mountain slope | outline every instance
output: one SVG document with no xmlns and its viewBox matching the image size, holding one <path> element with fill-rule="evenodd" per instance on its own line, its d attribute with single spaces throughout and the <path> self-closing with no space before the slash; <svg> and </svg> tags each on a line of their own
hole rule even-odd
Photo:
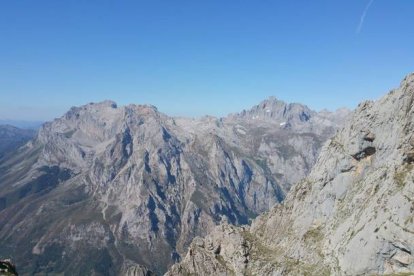
<svg viewBox="0 0 414 276">
<path fill-rule="evenodd" d="M 310 175 L 293 188 L 283 203 L 253 221 L 251 227 L 240 228 L 226 224 L 219 226 L 204 239 L 196 238 L 190 247 L 189 251 L 181 263 L 173 266 L 168 275 L 332 275 L 407 275 L 414 272 L 414 224 L 413 220 L 414 204 L 414 172 L 413 168 L 414 156 L 414 74 L 406 76 L 400 87 L 376 102 L 365 102 L 359 105 L 346 125 L 331 139 L 326 143 Z"/>
<path fill-rule="evenodd" d="M 16 127 L 9 125 L 0 125 L 0 158 L 5 154 L 18 148 L 31 139 L 35 136 L 35 131 L 26 129 L 20 129 Z"/>
<path fill-rule="evenodd" d="M 13 156 L 0 162 L 0 256 L 12 256 L 22 273 L 64 272 L 75 275 L 84 274 L 113 275 L 128 271 L 146 271 L 143 265 L 161 274 L 183 254 L 194 237 L 207 235 L 218 223 L 225 221 L 236 225 L 245 224 L 283 199 L 291 184 L 306 176 L 316 159 L 322 144 L 336 129 L 337 122 L 318 125 L 318 132 L 304 131 L 307 123 L 303 121 L 303 128 L 282 127 L 277 120 L 248 120 L 228 117 L 220 119 L 208 117 L 197 120 L 167 117 L 152 106 L 140 105 L 117 106 L 113 101 L 71 108 L 63 117 L 43 125 L 35 139 L 15 152 Z M 288 112 L 293 119 L 300 116 L 296 109 Z"/>
</svg>

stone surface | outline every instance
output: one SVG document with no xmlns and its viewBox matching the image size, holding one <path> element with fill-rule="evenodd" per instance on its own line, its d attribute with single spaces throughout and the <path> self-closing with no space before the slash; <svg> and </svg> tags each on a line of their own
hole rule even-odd
<svg viewBox="0 0 414 276">
<path fill-rule="evenodd" d="M 410 275 L 414 273 L 414 174 L 413 165 L 409 156 L 413 149 L 414 117 L 414 73 L 402 80 L 401 86 L 376 102 L 365 102 L 359 105 L 343 128 L 325 144 L 318 159 L 309 176 L 292 188 L 284 202 L 254 220 L 251 227 L 238 227 L 218 226 L 211 234 L 191 245 L 190 250 L 182 261 L 171 268 L 167 275 L 383 275 Z M 208 247 L 196 245 L 209 243 L 220 248 L 220 253 L 216 254 Z"/>
</svg>

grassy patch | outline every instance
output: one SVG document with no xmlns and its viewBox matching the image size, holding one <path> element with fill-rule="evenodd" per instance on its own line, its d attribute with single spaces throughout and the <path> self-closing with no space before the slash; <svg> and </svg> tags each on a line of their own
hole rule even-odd
<svg viewBox="0 0 414 276">
<path fill-rule="evenodd" d="M 303 238 L 305 242 L 309 243 L 314 244 L 321 241 L 323 239 L 323 235 L 321 230 L 320 227 L 316 227 L 318 228 L 313 228 L 308 230 L 304 235 Z"/>
<path fill-rule="evenodd" d="M 407 164 L 402 167 L 401 170 L 395 172 L 394 176 L 394 180 L 396 185 L 399 189 L 403 189 L 405 186 L 407 182 L 406 180 L 407 176 L 411 171 L 413 168 L 413 164 Z"/>
</svg>

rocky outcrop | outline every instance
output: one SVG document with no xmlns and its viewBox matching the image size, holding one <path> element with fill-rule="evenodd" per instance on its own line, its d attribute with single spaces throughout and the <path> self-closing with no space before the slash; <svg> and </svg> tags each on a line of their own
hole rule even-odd
<svg viewBox="0 0 414 276">
<path fill-rule="evenodd" d="M 384 275 L 411 275 L 414 271 L 414 224 L 413 219 L 414 205 L 414 173 L 411 156 L 413 149 L 414 117 L 414 74 L 406 77 L 398 88 L 376 102 L 365 102 L 360 104 L 344 127 L 331 139 L 325 144 L 316 164 L 307 178 L 294 186 L 283 203 L 276 206 L 266 213 L 255 219 L 250 227 L 219 226 L 209 235 L 203 239 L 195 239 L 182 262 L 173 266 L 167 275 Z M 218 252 L 212 248 L 221 248 Z"/>
<path fill-rule="evenodd" d="M 130 265 L 132 266 L 128 266 L 122 274 L 124 276 L 151 276 L 156 275 L 144 266 L 140 265 Z M 127 264 L 124 264 L 124 266 L 127 266 Z"/>
<path fill-rule="evenodd" d="M 5 222 L 0 225 L 0 256 L 13 256 L 25 273 L 52 271 L 56 273 L 116 275 L 122 273 L 129 275 L 150 273 L 144 266 L 155 273 L 162 274 L 171 265 L 180 260 L 195 236 L 205 236 L 221 222 L 237 225 L 247 224 L 255 217 L 283 199 L 293 183 L 305 177 L 316 160 L 322 144 L 335 130 L 338 123 L 326 117 L 319 124 L 311 118 L 318 118 L 317 113 L 297 104 L 283 112 L 289 124 L 288 128 L 276 119 L 260 118 L 252 120 L 237 116 L 222 118 L 205 117 L 200 119 L 172 118 L 160 113 L 154 106 L 142 105 L 117 106 L 112 100 L 73 108 L 62 117 L 43 125 L 36 138 L 0 164 L 0 221 Z M 273 100 L 274 105 L 269 107 L 276 114 L 280 113 L 279 107 L 287 104 Z"/>
<path fill-rule="evenodd" d="M 11 261 L 12 260 L 7 259 L 5 260 L 0 260 L 0 275 L 7 276 L 17 276 L 16 268 L 15 267 Z"/>
</svg>

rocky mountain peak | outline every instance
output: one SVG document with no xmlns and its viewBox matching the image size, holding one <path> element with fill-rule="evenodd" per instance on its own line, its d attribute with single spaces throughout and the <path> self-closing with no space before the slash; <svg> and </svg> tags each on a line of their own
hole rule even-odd
<svg viewBox="0 0 414 276">
<path fill-rule="evenodd" d="M 330 139 L 324 145 L 316 163 L 309 176 L 295 185 L 281 205 L 277 205 L 267 213 L 255 219 L 250 228 L 240 228 L 226 225 L 220 226 L 204 239 L 196 239 L 190 247 L 190 251 L 180 264 L 173 266 L 168 275 L 184 275 L 193 273 L 202 275 L 218 273 L 240 275 L 408 275 L 414 271 L 414 222 L 412 218 L 414 187 L 414 99 L 414 76 L 411 74 L 402 81 L 401 86 L 377 101 L 368 101 L 361 103 L 349 117 L 349 121 Z"/>
<path fill-rule="evenodd" d="M 172 124 L 172 119 L 159 112 L 156 107 L 149 105 L 130 105 L 118 107 L 114 101 L 106 101 L 98 103 L 91 103 L 78 107 L 73 107 L 61 117 L 51 122 L 45 123 L 40 130 L 36 140 L 40 142 L 44 147 L 42 158 L 44 159 L 44 163 L 56 162 L 63 166 L 77 168 L 76 171 L 89 166 L 93 159 L 106 150 L 109 145 L 115 141 L 129 137 L 131 145 L 133 141 L 150 145 L 162 142 L 168 135 L 168 125 Z"/>
<path fill-rule="evenodd" d="M 117 103 L 115 101 L 109 100 L 105 100 L 100 102 L 95 103 L 93 102 L 89 103 L 89 106 L 91 106 L 99 108 L 107 107 L 112 108 L 117 108 Z"/>
<path fill-rule="evenodd" d="M 258 104 L 257 107 L 259 107 L 266 110 L 266 109 L 270 109 L 271 110 L 276 111 L 279 109 L 283 109 L 286 105 L 287 104 L 283 101 L 278 99 L 274 96 L 271 96 L 269 97 Z"/>
<path fill-rule="evenodd" d="M 280 100 L 275 97 L 270 97 L 263 101 L 249 110 L 245 110 L 240 113 L 235 115 L 236 118 L 245 118 L 253 120 L 269 120 L 273 121 L 277 123 L 281 123 L 285 124 L 290 123 L 294 124 L 298 122 L 304 122 L 309 121 L 312 116 L 315 112 L 309 109 L 307 106 L 295 103 L 288 104 Z"/>
<path fill-rule="evenodd" d="M 410 85 L 411 85 L 414 80 L 414 72 L 407 74 L 407 76 L 402 80 L 402 84 L 399 86 Z"/>
<path fill-rule="evenodd" d="M 283 199 L 293 183 L 305 177 L 314 163 L 322 144 L 339 125 L 314 122 L 303 120 L 303 128 L 280 126 L 277 120 L 260 120 L 252 122 L 248 117 L 226 118 L 203 117 L 199 119 L 171 118 L 149 105 L 135 105 L 117 106 L 114 102 L 106 101 L 72 108 L 63 116 L 43 125 L 37 137 L 5 163 L 0 165 L 0 219 L 11 222 L 0 226 L 0 254 L 7 254 L 22 260 L 35 260 L 23 268 L 23 273 L 52 270 L 59 273 L 77 264 L 75 274 L 102 274 L 103 269 L 111 275 L 126 273 L 147 273 L 145 266 L 159 274 L 165 272 L 170 265 L 180 260 L 194 237 L 207 235 L 218 223 L 226 221 L 238 225 L 245 224 Z M 265 113 L 268 107 L 277 112 L 299 114 L 308 110 L 298 105 L 281 104 L 276 100 L 270 100 L 265 106 L 252 108 Z M 301 121 L 297 116 L 288 122 Z"/>
<path fill-rule="evenodd" d="M 260 124 L 263 122 L 266 124 L 273 124 L 275 128 L 288 129 L 303 132 L 309 132 L 321 134 L 328 135 L 332 135 L 337 125 L 344 121 L 351 111 L 347 109 L 340 109 L 334 112 L 330 112 L 325 110 L 318 112 L 312 110 L 305 105 L 297 103 L 286 103 L 274 97 L 270 97 L 249 110 L 245 110 L 237 114 L 232 114 L 224 119 L 228 121 L 236 121 L 240 120 L 254 124 Z"/>
</svg>

